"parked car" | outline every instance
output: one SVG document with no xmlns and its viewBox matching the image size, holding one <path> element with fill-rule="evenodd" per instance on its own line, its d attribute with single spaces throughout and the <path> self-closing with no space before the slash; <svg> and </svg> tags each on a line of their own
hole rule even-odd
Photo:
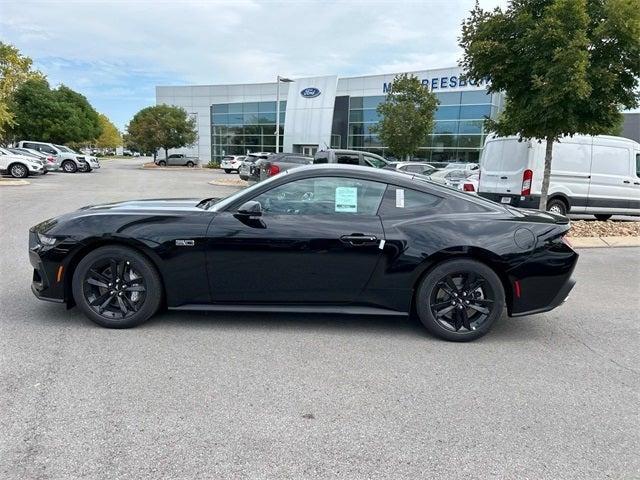
<svg viewBox="0 0 640 480">
<path fill-rule="evenodd" d="M 578 256 L 564 239 L 570 227 L 567 217 L 507 207 L 429 182 L 413 182 L 408 175 L 386 170 L 332 164 L 300 167 L 244 189 L 224 199 L 177 199 L 128 201 L 86 207 L 37 224 L 29 231 L 29 258 L 34 269 L 31 290 L 40 299 L 75 305 L 92 321 L 109 328 L 133 327 L 147 321 L 162 305 L 179 310 L 336 313 L 406 316 L 414 309 L 427 330 L 446 340 L 469 341 L 485 335 L 505 310 L 512 317 L 552 310 L 563 303 L 575 283 L 571 278 Z"/>
<path fill-rule="evenodd" d="M 30 175 L 37 175 L 44 174 L 45 172 L 44 166 L 40 159 L 37 159 L 31 156 L 16 154 L 4 148 L 0 147 L 0 174 L 8 174 L 15 178 L 24 178 Z"/>
<path fill-rule="evenodd" d="M 272 154 L 267 152 L 260 152 L 256 153 L 251 153 L 246 156 L 241 165 L 239 171 L 239 175 L 240 179 L 252 182 L 258 182 L 260 179 L 260 175 L 259 170 L 256 169 L 255 165 L 258 160 L 267 158 Z"/>
<path fill-rule="evenodd" d="M 478 186 L 480 176 L 478 173 L 474 173 L 462 181 L 458 185 L 458 189 L 470 193 L 477 194 Z"/>
<path fill-rule="evenodd" d="M 329 149 L 316 152 L 313 161 L 314 164 L 338 164 L 353 165 L 368 166 L 376 168 L 386 168 L 390 167 L 390 163 L 382 157 L 372 153 L 355 150 L 333 149 Z"/>
<path fill-rule="evenodd" d="M 170 154 L 167 158 L 157 158 L 155 161 L 156 164 L 160 166 L 180 166 L 195 167 L 199 162 L 199 158 L 181 153 Z"/>
<path fill-rule="evenodd" d="M 220 164 L 220 168 L 224 170 L 226 174 L 233 172 L 239 173 L 239 170 L 242 163 L 247 157 L 243 155 L 229 155 L 224 157 L 223 157 Z"/>
<path fill-rule="evenodd" d="M 415 173 L 423 175 L 429 175 L 437 171 L 437 168 L 425 162 L 398 162 L 393 164 L 396 170 L 403 172 L 410 173 Z"/>
<path fill-rule="evenodd" d="M 479 169 L 479 165 L 478 163 L 468 162 L 469 163 L 461 162 L 450 162 L 443 168 L 446 169 L 452 169 L 461 170 L 459 169 L 468 170 L 477 170 Z"/>
<path fill-rule="evenodd" d="M 448 186 L 452 187 L 457 188 L 459 184 L 473 174 L 473 170 L 459 169 L 454 169 L 453 168 L 449 169 L 439 170 L 428 176 L 433 181 Z"/>
<path fill-rule="evenodd" d="M 54 157 L 50 155 L 48 156 L 39 152 L 33 150 L 14 148 L 7 148 L 10 152 L 19 155 L 25 155 L 31 157 L 40 161 L 44 168 L 44 172 L 45 174 L 51 171 L 55 171 L 59 170 L 59 166 L 56 162 Z"/>
<path fill-rule="evenodd" d="M 314 157 L 304 156 L 300 154 L 288 153 L 278 153 L 269 156 L 265 159 L 260 159 L 255 163 L 255 167 L 259 174 L 259 180 L 261 181 L 285 171 L 302 166 L 312 164 Z"/>
<path fill-rule="evenodd" d="M 553 158 L 547 205 L 547 210 L 564 215 L 568 213 L 593 214 L 597 219 L 605 220 L 614 215 L 640 215 L 640 144 L 630 139 L 611 136 L 576 136 L 561 139 L 553 145 Z M 490 136 L 487 140 L 480 159 L 481 176 L 478 189 L 481 196 L 506 204 L 538 209 L 543 178 L 546 141 L 519 141 L 517 137 L 501 137 Z"/>
<path fill-rule="evenodd" d="M 25 148 L 32 149 L 45 154 L 55 156 L 61 167 L 61 170 L 67 173 L 73 173 L 80 171 L 87 170 L 89 166 L 83 155 L 80 155 L 64 150 L 57 145 L 45 142 L 29 141 L 19 141 L 17 147 L 18 148 Z"/>
<path fill-rule="evenodd" d="M 80 153 L 68 147 L 60 145 L 54 145 L 58 148 L 64 152 L 67 153 L 75 154 L 77 158 L 84 160 L 86 162 L 79 169 L 79 171 L 84 172 L 90 172 L 94 169 L 100 169 L 100 164 L 97 157 Z"/>
</svg>

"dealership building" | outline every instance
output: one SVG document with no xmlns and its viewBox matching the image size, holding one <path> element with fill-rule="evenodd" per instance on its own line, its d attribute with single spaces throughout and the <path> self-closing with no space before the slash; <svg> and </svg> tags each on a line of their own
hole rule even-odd
<svg viewBox="0 0 640 480">
<path fill-rule="evenodd" d="M 396 74 L 354 77 L 338 77 L 334 75 L 289 79 L 282 79 L 278 82 L 251 84 L 182 86 L 156 86 L 156 103 L 182 107 L 195 118 L 198 128 L 198 142 L 193 147 L 178 150 L 198 156 L 204 162 L 219 160 L 226 155 L 276 151 L 276 118 L 279 110 L 280 151 L 312 155 L 317 149 L 345 148 L 386 154 L 385 147 L 370 128 L 380 120 L 375 108 L 385 99 Z M 417 156 L 430 161 L 477 161 L 486 135 L 483 123 L 485 118 L 495 118 L 502 107 L 504 94 L 487 94 L 486 84 L 467 81 L 458 67 L 441 69 L 407 72 L 418 77 L 439 99 L 434 130 L 425 140 Z"/>
</svg>

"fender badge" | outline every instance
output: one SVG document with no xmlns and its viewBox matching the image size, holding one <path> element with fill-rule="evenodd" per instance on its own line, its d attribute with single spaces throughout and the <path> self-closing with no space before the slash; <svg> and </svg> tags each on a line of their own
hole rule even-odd
<svg viewBox="0 0 640 480">
<path fill-rule="evenodd" d="M 194 246 L 195 243 L 194 240 L 175 240 L 175 245 L 178 246 Z"/>
</svg>

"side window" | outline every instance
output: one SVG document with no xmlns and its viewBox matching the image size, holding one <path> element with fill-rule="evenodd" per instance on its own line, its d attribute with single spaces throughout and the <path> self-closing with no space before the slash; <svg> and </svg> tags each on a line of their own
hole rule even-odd
<svg viewBox="0 0 640 480">
<path fill-rule="evenodd" d="M 636 176 L 640 178 L 640 153 L 636 153 Z"/>
<path fill-rule="evenodd" d="M 423 211 L 426 213 L 440 202 L 441 198 L 435 195 L 392 185 L 389 185 L 386 192 L 378 214 L 383 217 L 388 216 L 395 216 L 409 214 L 416 215 Z"/>
<path fill-rule="evenodd" d="M 38 146 L 32 143 L 24 143 L 23 146 L 23 148 L 28 148 L 38 150 Z"/>
<path fill-rule="evenodd" d="M 364 154 L 363 156 L 365 164 L 372 167 L 377 168 L 383 168 L 386 164 L 385 162 L 378 158 L 371 155 Z"/>
<path fill-rule="evenodd" d="M 43 146 L 39 148 L 39 151 L 49 154 L 51 154 L 56 155 L 58 152 L 52 148 L 51 147 Z"/>
<path fill-rule="evenodd" d="M 341 164 L 355 165 L 359 165 L 360 159 L 358 154 L 338 154 L 340 153 L 336 154 L 336 163 Z"/>
<path fill-rule="evenodd" d="M 253 200 L 260 202 L 264 213 L 268 215 L 327 215 L 346 216 L 355 214 L 362 215 L 375 215 L 379 207 L 387 184 L 371 181 L 351 178 L 337 177 L 319 177 L 294 181 L 274 188 L 257 196 Z"/>
</svg>

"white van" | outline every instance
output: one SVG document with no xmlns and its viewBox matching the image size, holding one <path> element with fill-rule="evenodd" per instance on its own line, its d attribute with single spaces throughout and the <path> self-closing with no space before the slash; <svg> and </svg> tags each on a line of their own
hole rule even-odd
<svg viewBox="0 0 640 480">
<path fill-rule="evenodd" d="M 612 215 L 640 215 L 640 144 L 630 139 L 611 136 L 576 136 L 561 139 L 553 145 L 552 165 L 547 210 L 564 215 L 568 213 L 586 213 L 595 215 L 597 219 L 606 220 Z M 477 194 L 497 202 L 525 208 L 538 208 L 544 171 L 545 141 L 519 141 L 517 137 L 497 137 L 492 135 L 487 138 L 480 160 L 480 177 Z"/>
</svg>

